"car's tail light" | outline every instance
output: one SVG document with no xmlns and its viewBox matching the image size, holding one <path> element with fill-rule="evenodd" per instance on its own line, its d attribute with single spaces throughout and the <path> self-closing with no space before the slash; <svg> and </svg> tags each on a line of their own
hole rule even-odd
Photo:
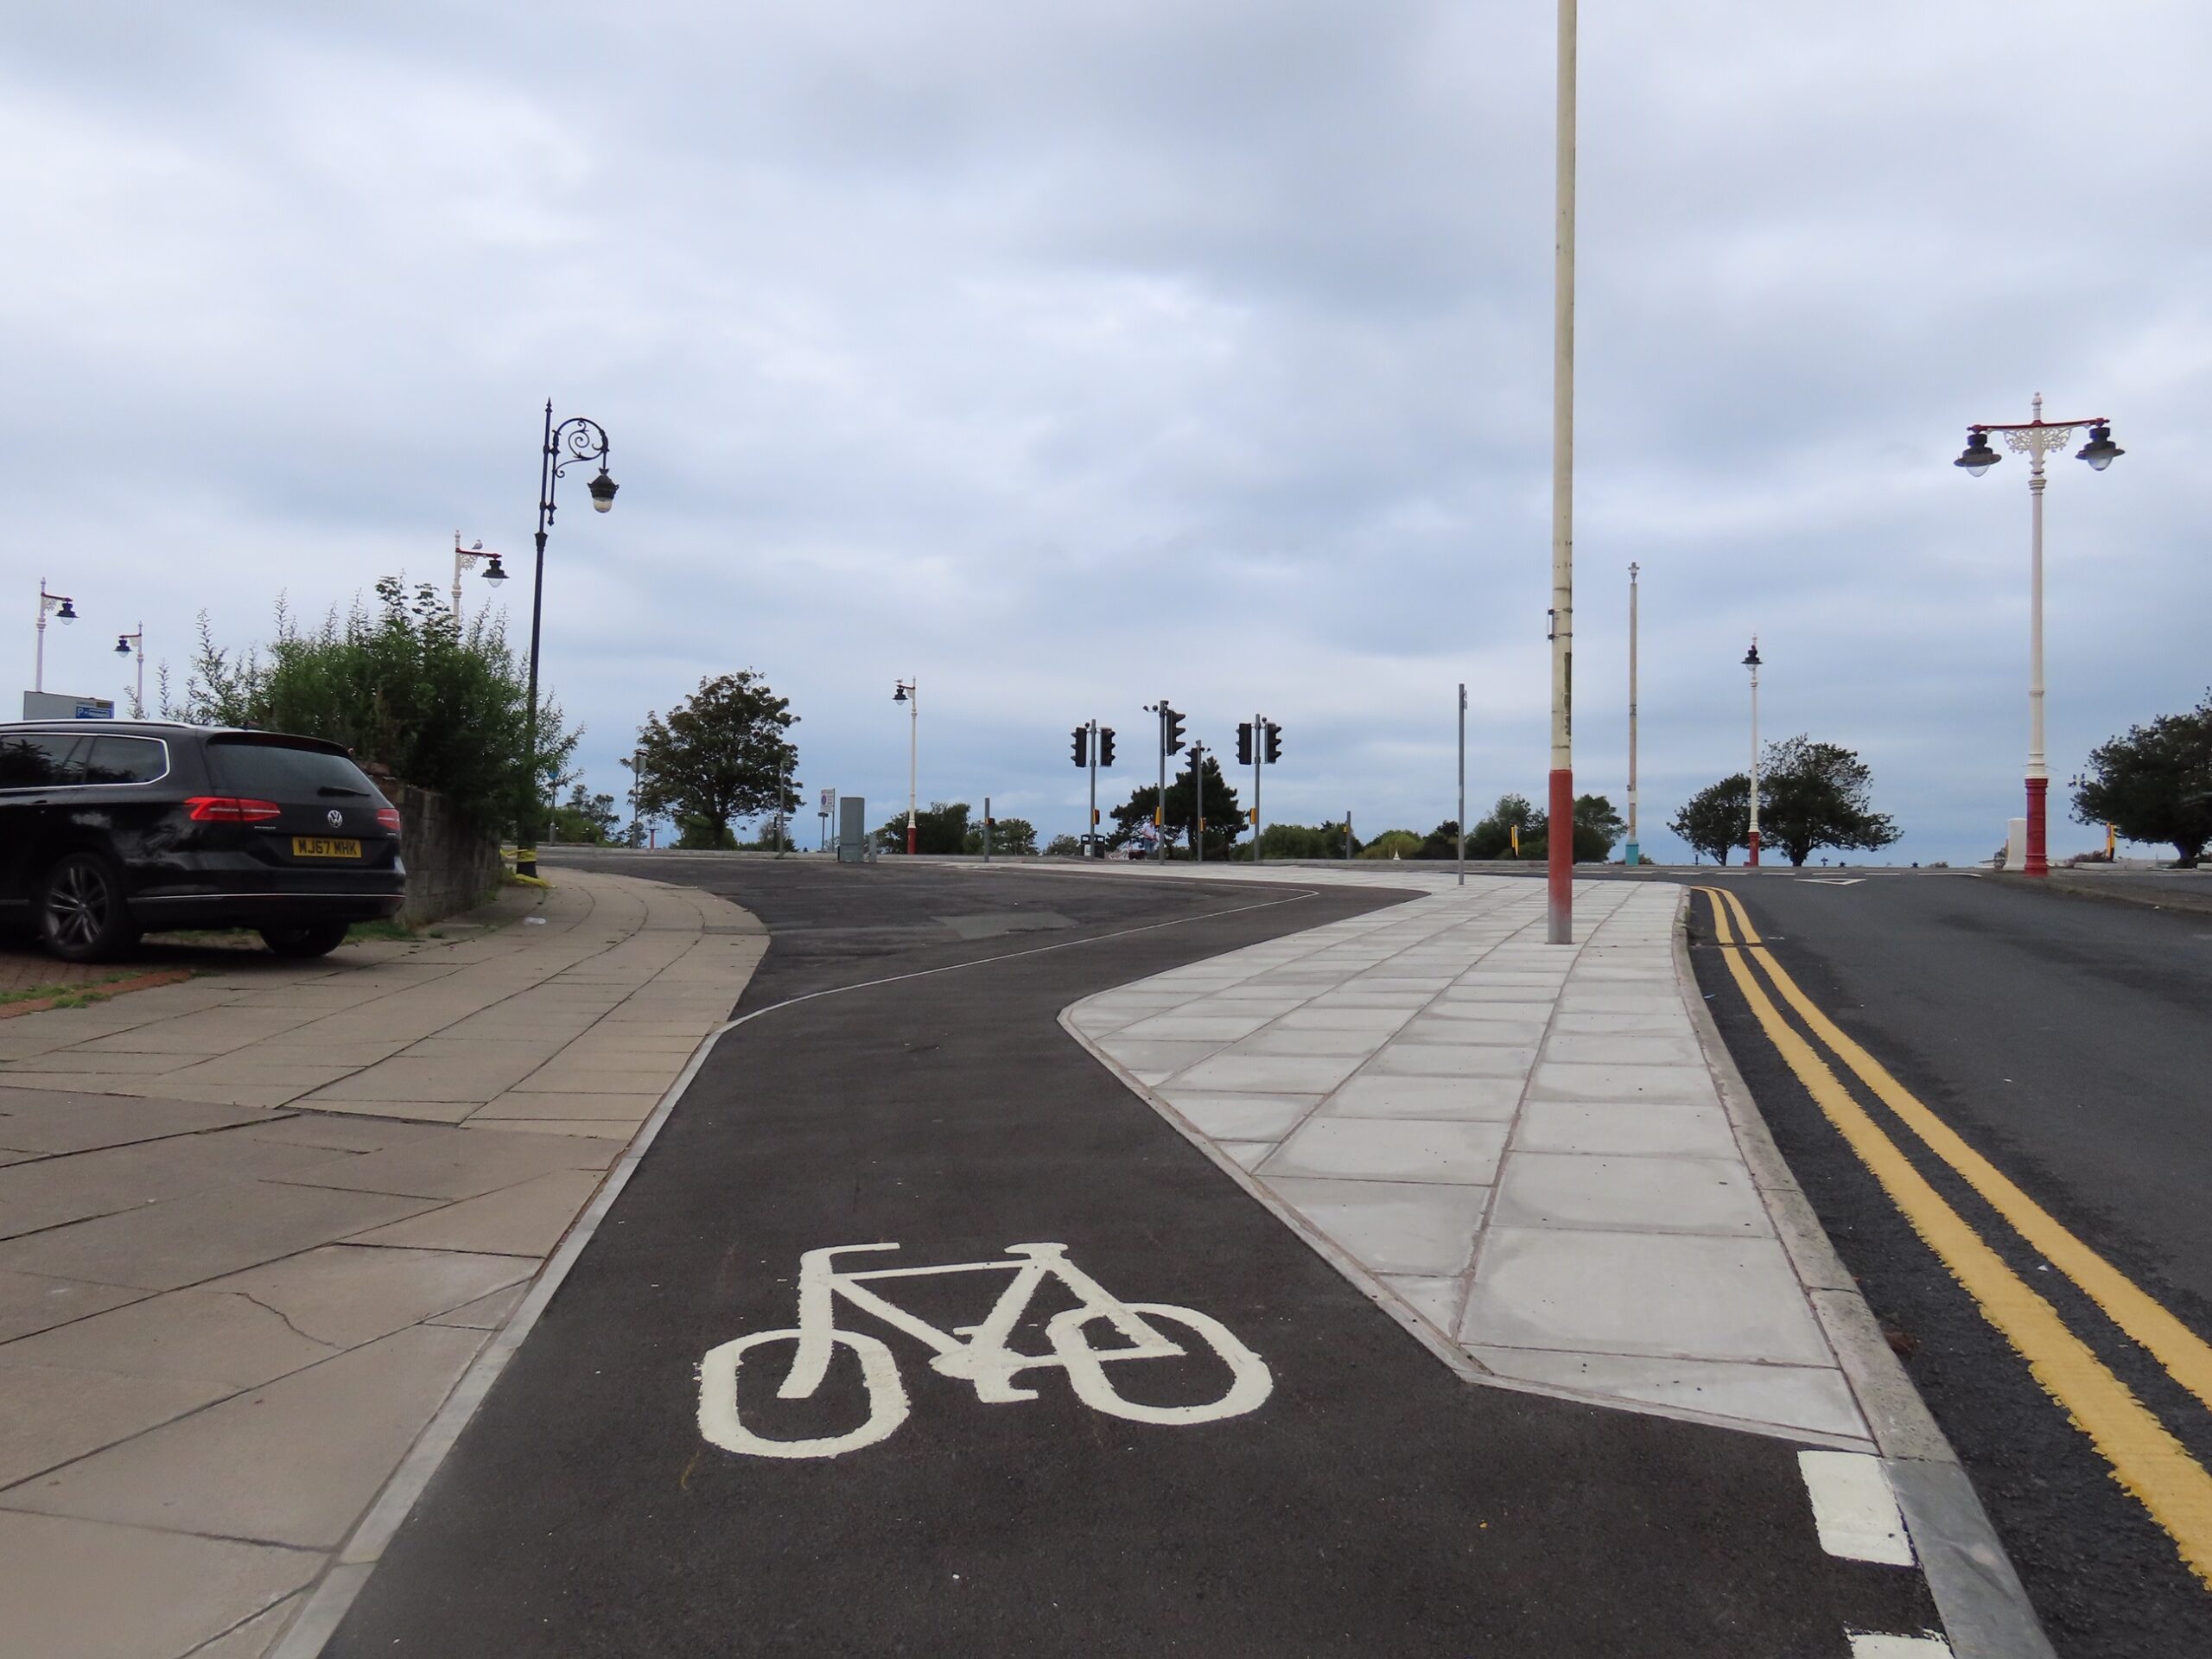
<svg viewBox="0 0 2212 1659">
<path fill-rule="evenodd" d="M 281 817 L 282 808 L 275 803 L 257 798 L 217 796 L 188 798 L 185 803 L 191 821 L 205 823 L 249 823 L 264 822 Z"/>
<path fill-rule="evenodd" d="M 402 820 L 400 812 L 395 808 L 388 806 L 378 809 L 376 816 L 379 825 L 395 836 L 401 832 Z"/>
</svg>

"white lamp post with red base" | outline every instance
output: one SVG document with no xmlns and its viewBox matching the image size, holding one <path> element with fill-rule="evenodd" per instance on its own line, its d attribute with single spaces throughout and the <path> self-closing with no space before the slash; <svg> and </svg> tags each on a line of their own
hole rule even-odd
<svg viewBox="0 0 2212 1659">
<path fill-rule="evenodd" d="M 1758 867 L 1761 845 L 1759 822 L 1759 752 L 1758 700 L 1759 668 L 1763 666 L 1755 634 L 1751 648 L 1743 661 L 1750 672 L 1751 700 L 1751 761 L 1749 775 L 1749 818 L 1747 844 L 1747 866 Z"/>
<path fill-rule="evenodd" d="M 1969 426 L 1969 444 L 1954 464 L 1979 477 L 2003 458 L 1989 445 L 1988 434 L 2001 432 L 2010 450 L 2029 456 L 2031 518 L 2030 679 L 2030 741 L 2026 771 L 2026 841 L 2023 873 L 2031 876 L 2047 876 L 2047 773 L 2045 744 L 2044 649 L 2044 461 L 2049 454 L 2070 443 L 2075 428 L 2088 426 L 2090 438 L 2076 455 L 2100 473 L 2123 452 L 2111 439 L 2108 421 L 2101 416 L 2060 422 L 2044 421 L 2042 394 L 2033 396 L 2031 421 L 2023 423 L 1978 423 Z"/>
</svg>

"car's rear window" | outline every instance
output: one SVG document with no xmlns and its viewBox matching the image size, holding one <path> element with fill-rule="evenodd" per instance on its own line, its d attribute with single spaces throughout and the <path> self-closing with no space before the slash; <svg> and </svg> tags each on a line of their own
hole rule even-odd
<svg viewBox="0 0 2212 1659">
<path fill-rule="evenodd" d="M 160 741 L 147 738 L 103 735 L 92 738 L 87 755 L 78 757 L 83 763 L 86 782 L 97 784 L 143 783 L 160 779 L 168 771 L 167 750 Z"/>
<path fill-rule="evenodd" d="M 291 800 L 379 798 L 374 785 L 347 756 L 321 749 L 296 747 L 259 739 L 215 738 L 208 742 L 208 761 L 217 785 L 226 793 Z"/>
</svg>

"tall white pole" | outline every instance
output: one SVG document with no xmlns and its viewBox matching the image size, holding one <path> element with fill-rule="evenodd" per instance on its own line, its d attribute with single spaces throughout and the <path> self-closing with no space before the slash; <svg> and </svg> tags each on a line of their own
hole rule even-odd
<svg viewBox="0 0 2212 1659">
<path fill-rule="evenodd" d="M 1459 683 L 1458 700 L 1458 808 L 1456 843 L 1457 874 L 1456 884 L 1464 887 L 1465 874 L 1466 826 L 1465 822 L 1465 729 L 1468 702 L 1465 685 L 1463 682 Z"/>
<path fill-rule="evenodd" d="M 36 648 L 34 691 L 43 692 L 43 644 L 48 624 L 48 605 L 45 580 L 41 577 L 36 628 Z"/>
<path fill-rule="evenodd" d="M 2047 807 L 2048 778 L 2045 751 L 2044 639 L 2044 500 L 2046 481 L 2044 468 L 2046 445 L 2039 442 L 2031 447 L 2029 487 L 2031 502 L 2031 580 L 2029 703 L 2030 739 L 2025 781 L 2027 818 L 2024 874 L 2032 876 L 2047 875 Z M 2041 423 L 2044 400 L 2039 391 L 2032 400 L 2032 420 Z"/>
<path fill-rule="evenodd" d="M 1630 868 L 1640 864 L 1637 766 L 1637 684 L 1638 565 L 1633 562 L 1629 568 L 1630 584 L 1629 613 L 1628 800 L 1627 838 L 1624 862 Z"/>
<path fill-rule="evenodd" d="M 1757 659 L 1757 635 L 1752 641 L 1751 669 L 1751 750 L 1747 863 L 1753 868 L 1758 866 L 1761 844 L 1759 824 L 1760 783 L 1758 721 L 1758 663 Z"/>
<path fill-rule="evenodd" d="M 910 683 L 908 689 L 910 702 L 910 798 L 907 831 L 907 853 L 912 855 L 917 852 L 918 836 L 917 800 L 918 705 L 918 683 Z"/>
<path fill-rule="evenodd" d="M 1557 0 L 1558 41 L 1555 152 L 1554 368 L 1551 637 L 1552 718 L 1548 857 L 1548 940 L 1555 945 L 1573 943 L 1573 789 L 1572 766 L 1572 550 L 1577 0 Z"/>
<path fill-rule="evenodd" d="M 143 624 L 141 619 L 135 639 L 136 671 L 136 690 L 134 696 L 134 712 L 143 717 L 143 690 L 145 655 L 143 639 Z"/>
</svg>

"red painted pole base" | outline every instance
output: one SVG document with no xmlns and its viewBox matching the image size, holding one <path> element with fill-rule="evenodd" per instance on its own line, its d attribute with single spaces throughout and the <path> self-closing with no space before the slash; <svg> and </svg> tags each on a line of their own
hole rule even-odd
<svg viewBox="0 0 2212 1659">
<path fill-rule="evenodd" d="M 1573 943 L 1573 795 L 1572 768 L 1554 769 L 1550 772 L 1548 817 L 1548 941 L 1557 945 Z"/>
<path fill-rule="evenodd" d="M 1754 830 L 1750 833 L 1747 849 L 1747 866 L 1756 868 L 1760 862 L 1761 839 L 1758 831 Z"/>
<path fill-rule="evenodd" d="M 918 843 L 918 826 L 910 823 L 906 831 L 906 851 L 910 855 L 916 855 Z"/>
<path fill-rule="evenodd" d="M 2048 875 L 2047 849 L 2047 804 L 2048 779 L 2031 778 L 2025 780 L 2026 799 L 2025 848 L 2023 874 L 2031 876 Z"/>
</svg>

